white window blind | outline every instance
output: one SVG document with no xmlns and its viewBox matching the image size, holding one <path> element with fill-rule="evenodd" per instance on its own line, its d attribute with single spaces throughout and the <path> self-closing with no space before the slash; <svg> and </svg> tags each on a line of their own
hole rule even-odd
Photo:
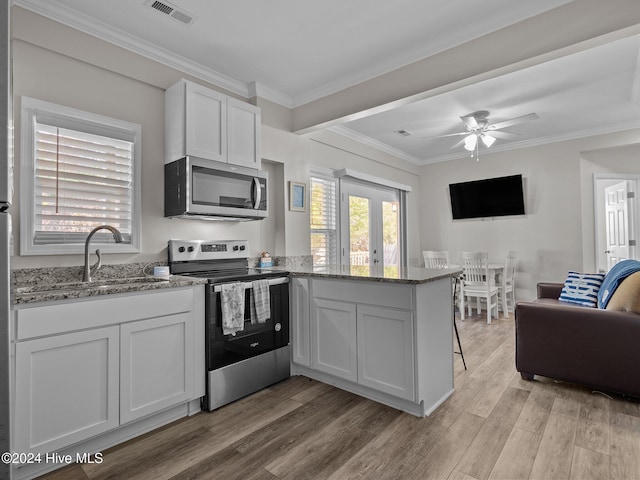
<svg viewBox="0 0 640 480">
<path fill-rule="evenodd" d="M 310 180 L 311 188 L 310 217 L 311 250 L 313 257 L 313 263 L 314 267 L 325 267 L 337 264 L 337 183 L 335 179 L 312 176 Z"/>
<path fill-rule="evenodd" d="M 105 224 L 117 228 L 124 238 L 124 243 L 115 243 L 111 232 L 99 231 L 91 241 L 105 253 L 132 253 L 140 251 L 140 211 L 141 125 L 27 97 L 21 97 L 21 124 L 20 255 L 76 254 L 84 252 L 84 243 L 88 235 L 95 227 Z"/>
<path fill-rule="evenodd" d="M 88 232 L 97 226 L 107 224 L 116 227 L 123 235 L 126 243 L 131 241 L 133 191 L 133 142 L 59 127 L 36 122 L 34 187 L 35 193 L 34 244 L 73 243 L 84 241 Z M 108 241 L 112 234 L 99 232 L 103 238 L 96 237 L 96 241 Z"/>
</svg>

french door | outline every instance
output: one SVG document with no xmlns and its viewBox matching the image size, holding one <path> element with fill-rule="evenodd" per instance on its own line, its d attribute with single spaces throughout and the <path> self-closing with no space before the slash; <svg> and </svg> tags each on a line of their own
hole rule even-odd
<svg viewBox="0 0 640 480">
<path fill-rule="evenodd" d="M 393 278 L 399 275 L 403 254 L 402 247 L 400 194 L 398 190 L 343 180 L 341 182 L 340 218 L 341 222 L 341 245 L 340 252 L 342 265 L 348 267 L 351 275 L 372 275 Z"/>
</svg>

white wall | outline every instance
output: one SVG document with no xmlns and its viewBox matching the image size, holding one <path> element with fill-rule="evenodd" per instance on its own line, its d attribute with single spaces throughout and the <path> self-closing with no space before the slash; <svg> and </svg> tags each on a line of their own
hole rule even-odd
<svg viewBox="0 0 640 480">
<path fill-rule="evenodd" d="M 282 110 L 266 104 L 263 113 L 262 144 L 263 167 L 270 175 L 270 218 L 261 221 L 228 223 L 163 218 L 164 134 L 164 90 L 183 75 L 177 71 L 14 6 L 12 13 L 16 141 L 15 202 L 12 208 L 15 254 L 12 268 L 82 265 L 82 255 L 20 256 L 18 252 L 20 215 L 19 193 L 20 165 L 20 96 L 27 96 L 124 120 L 142 125 L 142 251 L 138 254 L 104 254 L 104 263 L 145 262 L 166 259 L 166 247 L 168 239 L 248 239 L 253 256 L 265 250 L 275 255 L 308 255 L 310 251 L 309 230 L 309 212 L 293 212 L 288 210 L 288 186 L 290 180 L 308 182 L 310 167 L 351 168 L 414 186 L 415 192 L 410 198 L 410 211 L 415 212 L 419 196 L 417 167 L 342 137 L 320 131 L 312 137 L 302 137 L 283 130 L 288 125 Z M 417 261 L 419 254 L 419 231 L 415 228 L 410 235 L 410 257 Z"/>
<path fill-rule="evenodd" d="M 638 130 L 616 134 L 605 135 L 492 154 L 481 151 L 480 161 L 476 161 L 470 158 L 424 166 L 421 171 L 421 194 L 423 209 L 421 215 L 421 240 L 423 249 L 448 249 L 455 260 L 461 250 L 487 250 L 491 260 L 501 261 L 509 250 L 516 250 L 518 259 L 516 276 L 517 298 L 523 300 L 535 298 L 535 284 L 541 281 L 564 281 L 568 269 L 594 271 L 595 246 L 593 222 L 593 172 L 608 169 L 607 149 L 638 142 Z M 452 221 L 447 184 L 452 183 L 515 174 L 523 174 L 526 214 L 521 216 Z M 617 156 L 619 170 L 631 166 L 637 156 L 628 151 Z M 588 151 L 599 149 L 600 164 L 586 164 L 583 155 L 589 156 Z"/>
<path fill-rule="evenodd" d="M 582 151 L 580 165 L 582 189 L 582 212 L 583 226 L 582 230 L 583 238 L 583 262 L 585 270 L 597 271 L 596 262 L 596 239 L 595 223 L 594 174 L 598 173 L 605 174 L 617 174 L 633 176 L 640 175 L 640 134 L 632 131 L 629 137 L 633 144 Z M 605 245 L 601 240 L 600 245 Z M 603 238 L 604 234 L 600 232 Z"/>
</svg>

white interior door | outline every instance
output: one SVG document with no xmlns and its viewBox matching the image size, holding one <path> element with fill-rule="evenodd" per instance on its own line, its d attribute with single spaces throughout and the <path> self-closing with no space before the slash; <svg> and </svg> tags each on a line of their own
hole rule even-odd
<svg viewBox="0 0 640 480">
<path fill-rule="evenodd" d="M 341 264 L 347 266 L 352 275 L 381 275 L 392 277 L 399 275 L 401 261 L 400 212 L 399 192 L 393 189 L 377 188 L 367 185 L 342 180 L 341 185 Z"/>
<path fill-rule="evenodd" d="M 626 259 L 631 258 L 631 246 L 629 240 L 629 188 L 627 180 L 605 188 L 605 214 L 606 246 L 607 270 L 620 261 Z"/>
</svg>

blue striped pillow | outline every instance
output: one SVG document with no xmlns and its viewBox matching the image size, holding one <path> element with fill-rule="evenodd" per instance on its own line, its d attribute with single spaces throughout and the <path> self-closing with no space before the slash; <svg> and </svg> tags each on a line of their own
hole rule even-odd
<svg viewBox="0 0 640 480">
<path fill-rule="evenodd" d="M 605 276 L 604 274 L 586 274 L 573 271 L 569 271 L 559 298 L 560 301 L 575 303 L 591 307 L 597 307 L 598 292 Z"/>
</svg>

